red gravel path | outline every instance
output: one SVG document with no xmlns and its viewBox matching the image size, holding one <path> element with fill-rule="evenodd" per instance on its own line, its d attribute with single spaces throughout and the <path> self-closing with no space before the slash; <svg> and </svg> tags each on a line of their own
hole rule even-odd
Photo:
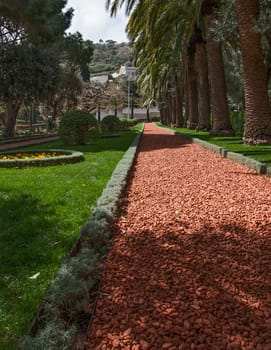
<svg viewBox="0 0 271 350">
<path fill-rule="evenodd" d="M 116 225 L 116 235 L 108 259 L 96 315 L 89 334 L 87 349 L 141 349 L 226 350 L 230 349 L 271 350 L 271 178 L 257 175 L 252 171 L 186 141 L 179 136 L 171 135 L 150 124 L 146 124 L 130 186 L 122 203 L 122 215 Z"/>
</svg>

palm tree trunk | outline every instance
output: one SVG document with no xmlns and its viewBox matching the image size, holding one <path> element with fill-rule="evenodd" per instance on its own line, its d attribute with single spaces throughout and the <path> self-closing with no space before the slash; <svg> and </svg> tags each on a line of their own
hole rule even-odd
<svg viewBox="0 0 271 350">
<path fill-rule="evenodd" d="M 201 36 L 201 38 L 196 42 L 196 51 L 198 70 L 198 106 L 199 110 L 198 123 L 197 130 L 210 130 L 211 126 L 210 120 L 211 116 L 210 95 L 209 91 L 208 68 L 206 45 Z"/>
<path fill-rule="evenodd" d="M 146 114 L 147 122 L 150 122 L 150 113 L 149 109 L 151 108 L 147 107 Z"/>
<path fill-rule="evenodd" d="M 167 92 L 165 92 L 165 97 L 164 95 L 165 100 L 164 111 L 164 124 L 167 125 L 169 124 L 169 114 L 170 116 L 169 109 L 169 103 L 168 99 Z"/>
<path fill-rule="evenodd" d="M 175 97 L 176 101 L 175 100 L 176 108 L 176 127 L 182 127 L 183 125 L 183 98 L 181 90 L 180 83 L 179 79 L 178 74 L 175 74 L 175 85 L 176 93 Z"/>
<path fill-rule="evenodd" d="M 171 125 L 172 123 L 172 99 L 171 94 L 168 88 L 167 92 L 167 96 L 168 110 L 168 125 Z"/>
<path fill-rule="evenodd" d="M 184 105 L 185 109 L 184 114 L 183 127 L 185 127 L 187 126 L 187 122 L 189 118 L 189 108 L 190 110 L 189 103 L 189 96 L 188 89 L 189 91 L 188 84 L 188 77 L 187 60 L 187 56 L 185 53 L 183 56 L 183 63 L 184 81 Z"/>
<path fill-rule="evenodd" d="M 173 92 L 171 92 L 171 99 L 172 111 L 172 115 L 171 124 L 174 126 L 176 126 L 176 95 L 175 91 Z"/>
<path fill-rule="evenodd" d="M 244 135 L 244 140 L 246 144 L 262 144 L 271 143 L 271 111 L 268 96 L 268 88 L 266 80 L 266 71 L 263 58 L 263 53 L 261 43 L 261 35 L 253 29 L 259 14 L 259 5 L 258 0 L 246 0 L 245 2 L 241 0 L 236 0 L 237 13 L 240 36 L 240 41 L 243 60 L 244 87 L 246 115 Z"/>
<path fill-rule="evenodd" d="M 227 100 L 227 93 L 225 76 L 224 67 L 221 44 L 218 42 L 213 40 L 210 31 L 212 23 L 215 18 L 214 12 L 212 12 L 204 15 L 204 17 L 207 35 L 207 53 L 209 76 L 210 80 L 211 94 L 212 125 L 211 134 L 219 136 L 228 135 L 233 135 L 234 133 L 231 124 Z"/>
<path fill-rule="evenodd" d="M 189 112 L 187 124 L 187 128 L 191 129 L 195 129 L 197 125 L 198 119 L 198 102 L 197 85 L 197 81 L 195 63 L 195 49 L 194 45 L 188 47 L 187 53 L 188 75 L 188 88 L 189 108 Z"/>
<path fill-rule="evenodd" d="M 98 102 L 98 107 L 97 111 L 98 115 L 98 122 L 101 122 L 101 110 L 100 105 Z"/>
</svg>

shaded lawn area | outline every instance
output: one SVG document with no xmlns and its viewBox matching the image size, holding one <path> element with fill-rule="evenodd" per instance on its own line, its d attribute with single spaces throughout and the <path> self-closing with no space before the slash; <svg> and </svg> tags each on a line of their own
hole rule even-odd
<svg viewBox="0 0 271 350">
<path fill-rule="evenodd" d="M 252 146 L 244 145 L 243 142 L 242 137 L 238 136 L 234 137 L 218 137 L 210 136 L 208 132 L 203 131 L 197 132 L 195 130 L 191 130 L 183 128 L 173 128 L 167 126 L 166 127 L 182 134 L 191 136 L 191 137 L 200 139 L 227 149 L 233 152 L 240 153 L 245 156 L 249 157 L 266 164 L 269 167 L 271 167 L 271 145 L 267 146 Z M 157 123 L 158 126 L 164 126 L 160 123 Z"/>
<path fill-rule="evenodd" d="M 62 260 L 68 253 L 78 237 L 80 228 L 87 220 L 90 212 L 90 207 L 95 205 L 97 200 L 110 177 L 116 165 L 130 145 L 139 129 L 138 125 L 132 132 L 121 132 L 119 137 L 99 139 L 92 144 L 83 146 L 63 146 L 61 141 L 24 148 L 30 150 L 55 148 L 74 149 L 83 152 L 86 160 L 76 164 L 46 167 L 33 167 L 21 169 L 0 169 L 0 312 L 0 349 L 15 349 L 20 336 L 26 332 L 31 321 L 35 315 L 50 283 L 59 267 Z"/>
</svg>

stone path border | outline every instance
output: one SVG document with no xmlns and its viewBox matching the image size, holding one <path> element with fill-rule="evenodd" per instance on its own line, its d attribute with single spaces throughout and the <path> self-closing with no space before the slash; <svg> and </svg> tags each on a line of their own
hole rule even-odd
<svg viewBox="0 0 271 350">
<path fill-rule="evenodd" d="M 156 125 L 157 127 L 167 131 L 172 132 L 172 134 L 179 135 L 189 138 L 191 142 L 199 145 L 209 150 L 214 153 L 220 154 L 222 157 L 227 158 L 242 165 L 246 166 L 246 167 L 256 171 L 258 174 L 263 175 L 271 176 L 271 168 L 268 168 L 265 164 L 258 161 L 235 152 L 232 152 L 225 148 L 212 144 L 200 139 L 194 138 L 188 135 L 185 135 L 179 132 L 171 130 L 171 129 L 165 127 L 161 127 Z"/>
</svg>

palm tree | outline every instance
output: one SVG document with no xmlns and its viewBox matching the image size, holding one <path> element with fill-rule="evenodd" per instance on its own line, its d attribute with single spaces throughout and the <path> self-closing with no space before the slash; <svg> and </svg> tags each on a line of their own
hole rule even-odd
<svg viewBox="0 0 271 350">
<path fill-rule="evenodd" d="M 191 129 L 195 129 L 198 123 L 198 101 L 197 80 L 197 76 L 195 59 L 196 49 L 194 37 L 192 37 L 189 41 L 185 48 L 185 54 L 186 56 L 185 61 L 185 65 L 187 77 L 187 89 L 188 103 L 187 124 L 187 128 Z"/>
<path fill-rule="evenodd" d="M 198 108 L 199 112 L 197 130 L 210 130 L 211 126 L 211 122 L 210 97 L 209 80 L 207 56 L 206 41 L 203 37 L 202 31 L 199 26 L 196 30 L 196 54 L 198 70 Z"/>
<path fill-rule="evenodd" d="M 214 40 L 211 30 L 215 19 L 216 19 L 216 11 L 219 6 L 219 1 L 211 0 L 204 0 L 201 9 L 205 24 L 207 40 L 207 50 L 208 66 L 211 94 L 212 125 L 211 133 L 218 136 L 227 135 L 231 135 L 234 133 L 231 124 L 227 99 L 227 92 L 225 75 L 221 43 Z"/>
<path fill-rule="evenodd" d="M 245 94 L 246 119 L 245 123 L 244 140 L 245 144 L 262 144 L 271 143 L 271 111 L 268 96 L 268 89 L 266 79 L 266 71 L 263 58 L 263 53 L 261 43 L 261 35 L 255 29 L 255 24 L 259 15 L 259 4 L 258 0 L 246 0 L 245 2 L 241 0 L 236 0 L 236 5 L 240 38 L 240 42 L 243 61 L 244 88 Z"/>
<path fill-rule="evenodd" d="M 215 11 L 219 4 L 219 0 L 179 1 L 173 1 L 165 0 L 155 4 L 151 1 L 145 0 L 138 1 L 132 0 L 107 0 L 107 5 L 111 4 L 111 15 L 117 11 L 117 7 L 126 4 L 126 11 L 128 15 L 132 10 L 132 17 L 136 12 L 138 17 L 143 17 L 143 21 L 130 21 L 128 28 L 133 35 L 134 43 L 145 32 L 144 52 L 141 52 L 141 57 L 140 66 L 144 61 L 144 66 L 153 64 L 165 66 L 169 80 L 174 76 L 172 69 L 172 61 L 177 60 L 180 68 L 180 61 L 183 61 L 183 73 L 185 84 L 186 115 L 188 120 L 188 127 L 195 127 L 198 121 L 198 106 L 204 122 L 200 122 L 199 128 L 209 128 L 209 97 L 208 93 L 209 87 L 207 76 L 209 72 L 211 92 L 213 125 L 212 123 L 212 133 L 217 135 L 232 134 L 232 130 L 229 115 L 226 86 L 221 44 L 215 42 L 210 34 L 212 22 L 215 18 Z M 196 45 L 195 34 L 195 29 L 200 18 L 204 18 L 207 34 L 208 63 L 209 71 L 206 67 L 206 58 L 203 40 Z M 196 72 L 195 63 L 196 48 L 197 48 L 198 70 Z M 140 70 L 142 74 L 146 74 L 146 70 Z M 151 84 L 156 83 L 151 78 Z M 162 76 L 155 74 L 158 79 Z M 183 53 L 182 46 L 186 47 Z M 149 57 L 148 52 L 153 52 Z M 171 66 L 165 62 L 171 62 Z M 199 105 L 198 102 L 198 92 L 199 94 Z M 150 73 L 153 68 L 149 68 Z M 161 94 L 164 96 L 169 94 Z"/>
<path fill-rule="evenodd" d="M 173 25 L 167 20 L 167 16 L 160 16 L 168 7 L 171 2 L 167 1 L 159 3 L 159 6 L 151 1 L 146 0 L 138 3 L 131 15 L 127 27 L 128 34 L 134 45 L 134 51 L 138 68 L 138 83 L 142 93 L 144 104 L 148 105 L 148 101 L 159 100 L 162 107 L 163 105 L 163 119 L 172 124 L 179 125 L 182 119 L 181 92 L 180 80 L 179 77 L 181 73 L 180 48 L 176 33 L 179 31 L 178 27 Z M 162 33 L 163 38 L 157 34 Z M 163 31 L 157 30 L 163 27 Z M 163 97 L 163 103 L 161 103 L 161 97 Z"/>
</svg>

